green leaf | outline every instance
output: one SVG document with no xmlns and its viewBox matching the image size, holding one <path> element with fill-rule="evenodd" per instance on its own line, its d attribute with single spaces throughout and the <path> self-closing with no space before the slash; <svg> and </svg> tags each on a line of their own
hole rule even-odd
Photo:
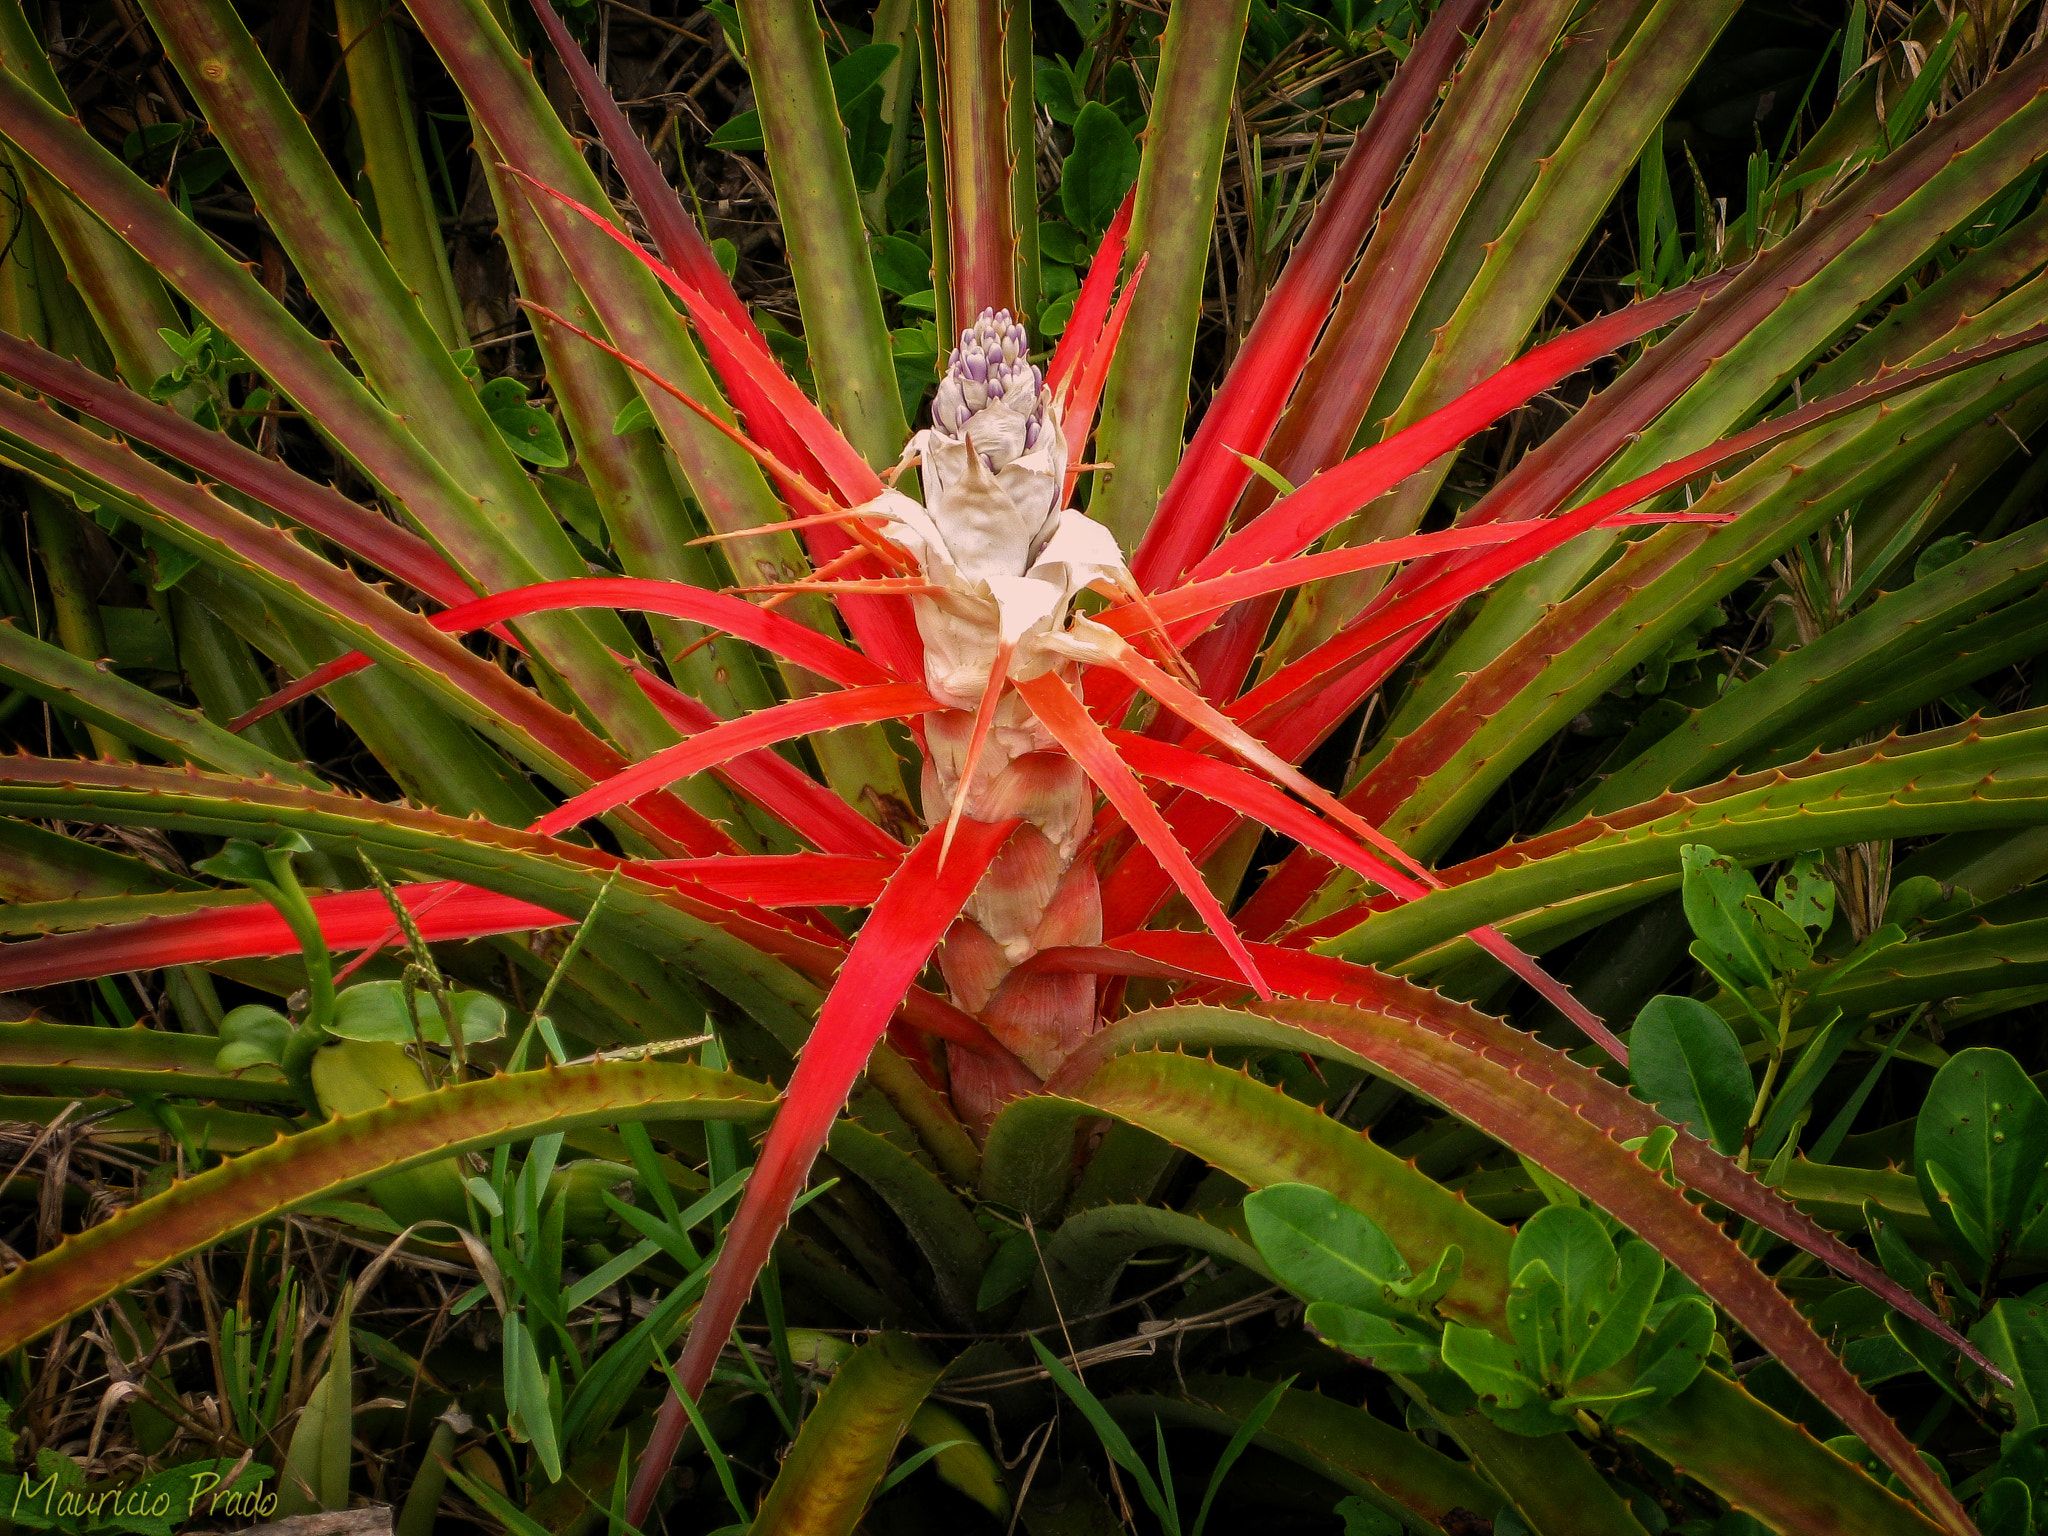
<svg viewBox="0 0 2048 1536">
<path fill-rule="evenodd" d="M 2025 1435 L 2048 1425 L 2048 1304 L 2037 1298 L 2002 1298 L 1969 1332 L 1970 1340 L 2010 1379 L 2011 1385 L 1990 1384 L 1994 1396 L 2014 1418 L 2014 1435 Z"/>
<path fill-rule="evenodd" d="M 1441 1347 L 1441 1360 L 1487 1404 L 1509 1410 L 1535 1406 L 1542 1401 L 1541 1385 L 1524 1366 L 1524 1355 L 1517 1345 L 1501 1339 L 1485 1330 L 1454 1323 L 1446 1326 Z"/>
<path fill-rule="evenodd" d="M 609 544 L 602 513 L 594 493 L 587 483 L 565 474 L 544 474 L 539 477 L 540 491 L 555 514 L 579 536 L 596 549 L 602 550 Z"/>
<path fill-rule="evenodd" d="M 489 418 L 516 454 L 532 463 L 551 468 L 567 467 L 570 458 L 558 425 L 546 408 L 528 403 L 525 386 L 516 379 L 501 377 L 485 384 L 478 392 Z"/>
<path fill-rule="evenodd" d="M 1999 1049 L 1979 1047 L 1958 1052 L 1938 1072 L 1916 1120 L 1914 1146 L 1916 1170 L 1930 1216 L 1988 1266 L 1996 1255 L 2008 1254 L 2044 1211 L 2043 1171 L 2048 1162 L 2048 1102 L 2014 1057 Z"/>
<path fill-rule="evenodd" d="M 109 658 L 118 670 L 168 672 L 177 670 L 177 654 L 171 634 L 160 615 L 153 608 L 101 605 L 99 614 L 106 637 Z"/>
<path fill-rule="evenodd" d="M 353 1455 L 353 1364 L 349 1333 L 351 1291 L 344 1285 L 339 1313 L 332 1332 L 328 1367 L 300 1415 L 291 1438 L 280 1483 L 277 1511 L 282 1518 L 319 1510 L 334 1511 L 349 1507 L 349 1476 Z"/>
<path fill-rule="evenodd" d="M 1387 1315 L 1397 1312 L 1388 1293 L 1391 1285 L 1409 1279 L 1409 1268 L 1383 1230 L 1372 1219 L 1314 1185 L 1278 1183 L 1248 1196 L 1243 1205 L 1251 1239 L 1283 1285 L 1305 1299 Z"/>
<path fill-rule="evenodd" d="M 406 1004 L 407 984 L 397 979 L 355 984 L 338 995 L 330 1032 L 345 1039 L 406 1044 L 414 1040 L 413 1017 Z M 500 1038 L 505 1033 L 506 1013 L 502 1002 L 485 994 L 457 989 L 448 992 L 447 1002 L 465 1045 Z M 420 1037 L 431 1044 L 450 1045 L 446 1020 L 432 993 L 413 988 L 412 1007 L 417 1013 Z"/>
<path fill-rule="evenodd" d="M 1854 0 L 1846 25 L 1838 75 L 1836 95 L 1838 101 L 1848 90 L 1852 81 L 1865 62 L 1868 38 L 1867 0 Z"/>
<path fill-rule="evenodd" d="M 1041 256 L 1044 260 L 1070 267 L 1077 267 L 1086 264 L 1091 254 L 1088 243 L 1081 234 L 1070 225 L 1053 220 L 1039 223 L 1039 245 Z"/>
<path fill-rule="evenodd" d="M 1290 1377 L 1275 1384 L 1237 1427 L 1223 1453 L 1215 1463 L 1190 1536 L 1202 1536 L 1214 1500 L 1231 1468 L 1257 1435 L 1262 1431 L 1296 1378 Z M 1162 1472 L 1166 1466 L 1162 1458 Z"/>
<path fill-rule="evenodd" d="M 904 295 L 930 290 L 933 286 L 931 255 L 911 240 L 898 236 L 888 236 L 873 241 L 870 248 L 878 284 L 887 292 Z"/>
<path fill-rule="evenodd" d="M 1671 1306 L 1637 1352 L 1635 1387 L 1651 1389 L 1648 1396 L 1615 1406 L 1606 1414 L 1611 1423 L 1625 1423 L 1672 1399 L 1692 1384 L 1706 1364 L 1715 1332 L 1715 1315 L 1712 1307 L 1699 1296 L 1682 1296 Z"/>
<path fill-rule="evenodd" d="M 1778 905 L 1758 894 L 1743 898 L 1743 907 L 1755 921 L 1757 933 L 1768 961 L 1777 972 L 1787 975 L 1799 974 L 1810 966 L 1813 958 L 1813 945 L 1804 928 Z"/>
<path fill-rule="evenodd" d="M 1106 228 L 1138 174 L 1139 152 L 1130 131 L 1111 109 L 1091 100 L 1079 112 L 1073 124 L 1074 147 L 1063 163 L 1060 192 L 1061 205 L 1071 223 L 1094 234 Z"/>
<path fill-rule="evenodd" d="M 1519 1268 L 1504 1307 L 1510 1328 L 1528 1370 L 1542 1381 L 1558 1386 L 1568 1381 L 1567 1361 L 1576 1343 L 1567 1334 L 1572 1308 L 1564 1288 L 1544 1261 L 1536 1259 Z"/>
<path fill-rule="evenodd" d="M 1308 1328 L 1332 1348 L 1385 1372 L 1406 1375 L 1422 1375 L 1439 1365 L 1439 1342 L 1423 1329 L 1388 1317 L 1329 1302 L 1315 1302 L 1307 1308 L 1304 1320 Z"/>
<path fill-rule="evenodd" d="M 1630 1040 L 1630 1073 L 1635 1090 L 1670 1120 L 1686 1125 L 1726 1155 L 1739 1148 L 1756 1091 L 1739 1042 L 1728 1023 L 1705 1003 L 1689 998 L 1663 995 L 1652 998 L 1638 1014 Z"/>
<path fill-rule="evenodd" d="M 1124 1432 L 1093 1392 L 1035 1335 L 1029 1341 L 1042 1366 L 1058 1387 L 1082 1412 L 1100 1439 L 1108 1456 L 1137 1480 L 1142 1497 L 1149 1508 L 1164 1521 L 1167 1517 L 1166 1500 L 1151 1470 L 1147 1468 Z M 1177 1522 L 1171 1522 L 1169 1528 L 1177 1527 Z"/>
<path fill-rule="evenodd" d="M 1590 1341 L 1596 1318 L 1605 1315 L 1616 1269 L 1615 1247 L 1599 1217 L 1581 1207 L 1548 1205 L 1531 1217 L 1520 1230 L 1510 1251 L 1510 1269 L 1515 1278 L 1509 1301 L 1509 1319 L 1519 1345 L 1546 1378 L 1567 1385 L 1578 1373 L 1570 1368 Z M 1535 1305 L 1522 1305 L 1521 1316 L 1532 1325 L 1527 1333 L 1517 1318 L 1517 1296 L 1526 1292 Z"/>
<path fill-rule="evenodd" d="M 1401 1520 L 1369 1503 L 1359 1495 L 1349 1495 L 1336 1505 L 1333 1512 L 1344 1520 L 1344 1536 L 1404 1536 L 1406 1528 Z"/>
<path fill-rule="evenodd" d="M 531 1443 L 551 1483 L 561 1480 L 561 1456 L 556 1424 L 556 1404 L 550 1400 L 548 1377 L 543 1372 L 533 1334 L 526 1326 L 516 1309 L 504 1316 L 504 1388 L 512 1434 Z"/>
<path fill-rule="evenodd" d="M 1637 1346 L 1663 1279 L 1666 1267 L 1661 1256 L 1649 1244 L 1633 1239 L 1622 1245 L 1614 1282 L 1604 1294 L 1595 1298 L 1589 1338 L 1571 1364 L 1568 1381 L 1600 1374 L 1617 1364 Z"/>
<path fill-rule="evenodd" d="M 286 1045 L 294 1030 L 288 1018 L 266 1005 L 248 1004 L 234 1009 L 223 1017 L 219 1031 L 222 1046 L 215 1058 L 215 1067 L 220 1071 L 231 1072 L 262 1064 L 275 1065 L 281 1063 Z"/>
<path fill-rule="evenodd" d="M 981 1281 L 976 1300 L 977 1311 L 987 1311 L 1025 1288 L 1029 1284 L 1038 1264 L 1037 1249 L 1029 1232 L 1019 1231 L 1004 1239 L 991 1259 Z"/>
<path fill-rule="evenodd" d="M 829 68 L 835 101 L 843 114 L 872 88 L 897 56 L 899 49 L 895 44 L 871 44 L 848 54 Z M 732 152 L 762 150 L 765 146 L 760 116 L 756 110 L 737 114 L 710 136 L 708 147 Z M 857 162 L 854 167 L 857 176 L 861 169 Z"/>
<path fill-rule="evenodd" d="M 1085 91 L 1070 69 L 1063 63 L 1039 59 L 1036 64 L 1034 79 L 1036 99 L 1054 121 L 1069 126 L 1074 125 L 1086 102 Z"/>
<path fill-rule="evenodd" d="M 636 395 L 625 404 L 616 415 L 612 428 L 613 435 L 626 435 L 634 432 L 654 429 L 655 422 L 650 408 L 644 398 Z"/>
<path fill-rule="evenodd" d="M 1982 1536 L 2033 1536 L 2034 1529 L 2032 1497 L 2027 1485 L 2016 1478 L 2007 1477 L 1991 1482 L 1972 1513 Z"/>
<path fill-rule="evenodd" d="M 1753 877 L 1734 860 L 1720 856 L 1704 844 L 1687 844 L 1680 849 L 1684 869 L 1682 893 L 1684 911 L 1695 935 L 1731 973 L 1747 985 L 1767 986 L 1771 979 L 1771 969 L 1751 914 L 1744 907 L 1744 897 L 1760 894 Z"/>
<path fill-rule="evenodd" d="M 1955 534 L 1936 539 L 1920 551 L 1913 565 L 1913 580 L 1918 581 L 1961 559 L 1976 547 L 1976 540 L 1968 534 Z"/>
<path fill-rule="evenodd" d="M 1888 895 L 1883 915 L 1885 924 L 1896 924 L 1902 929 L 1918 921 L 1936 921 L 1968 909 L 1973 903 L 1968 893 L 1928 876 L 1914 876 L 1895 885 Z"/>
</svg>

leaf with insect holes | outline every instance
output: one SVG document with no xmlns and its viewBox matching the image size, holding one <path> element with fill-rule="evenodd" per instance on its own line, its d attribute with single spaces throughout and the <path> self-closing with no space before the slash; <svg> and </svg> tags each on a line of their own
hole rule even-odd
<svg viewBox="0 0 2048 1536">
<path fill-rule="evenodd" d="M 1758 894 L 1743 897 L 1742 907 L 1754 921 L 1757 935 L 1767 959 L 1777 972 L 1788 975 L 1798 974 L 1812 964 L 1813 944 L 1805 929 L 1779 905 Z"/>
<path fill-rule="evenodd" d="M 1440 1346 L 1432 1333 L 1415 1325 L 1332 1302 L 1316 1302 L 1307 1307 L 1304 1321 L 1309 1330 L 1334 1349 L 1387 1373 L 1422 1376 L 1440 1364 Z"/>
<path fill-rule="evenodd" d="M 1996 1048 L 1974 1047 L 1954 1054 L 1936 1075 L 1918 1114 L 1914 1137 L 1914 1164 L 1929 1215 L 1948 1237 L 1987 1266 L 1997 1256 L 2011 1256 L 2048 1210 L 2048 1102 L 2013 1056 Z"/>
<path fill-rule="evenodd" d="M 1753 877 L 1740 865 L 1703 844 L 1688 844 L 1680 849 L 1683 866 L 1682 900 L 1685 914 L 1694 934 L 1721 967 L 1746 985 L 1768 986 L 1773 972 L 1751 913 L 1744 907 L 1744 898 L 1760 894 Z"/>
<path fill-rule="evenodd" d="M 1835 889 L 1821 870 L 1817 854 L 1804 853 L 1797 858 L 1790 869 L 1780 876 L 1774 891 L 1775 903 L 1800 926 L 1825 932 L 1832 921 L 1835 908 Z"/>
</svg>

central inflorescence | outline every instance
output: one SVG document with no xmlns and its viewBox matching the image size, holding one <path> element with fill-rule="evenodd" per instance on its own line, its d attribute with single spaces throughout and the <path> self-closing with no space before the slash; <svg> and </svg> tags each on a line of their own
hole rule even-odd
<svg viewBox="0 0 2048 1536">
<path fill-rule="evenodd" d="M 1029 358 L 1026 331 L 1007 311 L 984 311 L 953 351 L 933 405 L 933 424 L 910 440 L 903 463 L 919 465 L 924 502 L 892 489 L 860 510 L 889 519 L 884 535 L 915 557 L 932 592 L 913 598 L 929 691 L 951 710 L 927 717 L 924 804 L 928 825 L 942 823 L 956 803 L 966 818 L 990 823 L 1018 816 L 1026 823 L 998 857 L 940 952 L 940 963 L 955 998 L 1040 1077 L 1052 1071 L 1095 1025 L 1094 978 L 1011 974 L 1043 947 L 1100 942 L 1100 896 L 1092 864 L 1076 859 L 1092 821 L 1094 797 L 1088 780 L 1006 683 L 1074 669 L 1097 649 L 1091 622 L 1071 609 L 1084 587 L 1114 594 L 1132 590 L 1129 571 L 1109 529 L 1063 503 L 1069 463 L 1061 401 Z M 955 1051 L 952 1090 L 972 1119 L 984 1119 L 1015 1085 L 977 1082 L 984 1059 Z M 976 746 L 975 712 L 987 714 L 985 738 Z"/>
</svg>

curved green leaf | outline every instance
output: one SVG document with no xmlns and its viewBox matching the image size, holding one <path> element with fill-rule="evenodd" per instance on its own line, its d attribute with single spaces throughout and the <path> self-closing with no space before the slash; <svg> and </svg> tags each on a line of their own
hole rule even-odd
<svg viewBox="0 0 2048 1536">
<path fill-rule="evenodd" d="M 1193 1216 L 1149 1206 L 1113 1205 L 1096 1207 L 1068 1217 L 1056 1230 L 1040 1238 L 1040 1248 L 1032 1254 L 1033 1294 L 1018 1318 L 1018 1327 L 1033 1328 L 1091 1316 L 1107 1306 L 1125 1263 L 1138 1252 L 1153 1247 L 1184 1247 L 1266 1276 L 1271 1273 L 1258 1252 L 1225 1228 Z M 1072 1330 L 1077 1341 L 1097 1330 L 1075 1322 Z"/>
<path fill-rule="evenodd" d="M 1381 1042 L 1361 1063 L 1397 1075 L 1510 1145 L 1518 1143 L 1649 1239 L 1720 1302 L 1871 1445 L 1887 1448 L 1886 1462 L 1937 1508 L 1954 1509 L 1953 1501 L 1906 1441 L 1781 1293 L 1687 1200 L 1572 1109 L 1524 1081 L 1512 1068 L 1468 1051 L 1448 1052 L 1428 1070 L 1416 1070 L 1433 1053 L 1412 1023 L 1344 1009 L 1349 1021 Z M 1235 1073 L 1180 1057 L 1145 1052 L 1113 1058 L 1068 1093 L 1076 1101 L 1143 1125 L 1255 1187 L 1278 1182 L 1315 1182 L 1382 1223 L 1413 1267 L 1426 1267 L 1450 1240 L 1465 1250 L 1464 1274 L 1438 1305 L 1440 1312 L 1495 1331 L 1503 1327 L 1510 1247 L 1506 1232 L 1364 1138 Z M 1190 1008 L 1164 1011 L 1145 1021 L 1155 1029 L 1196 1022 L 1230 1028 L 1226 1010 Z M 1274 1004 L 1281 1017 L 1314 1015 L 1319 1004 Z M 1260 1043 L 1305 1045 L 1308 1035 L 1275 1032 Z M 1652 1413 L 1630 1426 L 1631 1434 L 1657 1421 Z M 1719 1473 L 1692 1466 L 1710 1485 Z M 1258 1038 L 1249 1026 L 1235 1040 Z"/>
<path fill-rule="evenodd" d="M 215 1070 L 219 1039 L 142 1028 L 118 1029 L 31 1022 L 0 1022 L 0 1081 L 64 1090 L 106 1091 L 294 1105 L 298 1097 L 282 1077 L 255 1078 L 232 1075 Z"/>
<path fill-rule="evenodd" d="M 700 1067 L 642 1061 L 565 1067 L 469 1082 L 330 1121 L 176 1183 L 167 1190 L 65 1240 L 55 1249 L 0 1278 L 0 1353 L 8 1352 L 175 1260 L 262 1221 L 377 1176 L 396 1174 L 462 1153 L 529 1136 L 627 1120 L 684 1119 L 745 1120 L 764 1118 L 774 1105 L 773 1089 Z"/>
<path fill-rule="evenodd" d="M 1428 1447 L 1413 1436 L 1365 1411 L 1316 1392 L 1293 1388 L 1285 1391 L 1255 1443 L 1385 1507 L 1390 1504 L 1407 1513 L 1411 1529 L 1439 1530 L 1451 1511 L 1460 1509 L 1491 1518 L 1503 1503 L 1501 1494 L 1466 1465 Z M 1185 1383 L 1185 1397 L 1129 1399 L 1145 1411 L 1228 1434 L 1263 1398 L 1271 1385 L 1249 1378 L 1192 1375 Z"/>
<path fill-rule="evenodd" d="M 753 1536 L 848 1536 L 859 1522 L 909 1422 L 942 1372 L 911 1339 L 886 1333 L 862 1346 L 840 1369 L 802 1427 L 750 1529 Z"/>
</svg>

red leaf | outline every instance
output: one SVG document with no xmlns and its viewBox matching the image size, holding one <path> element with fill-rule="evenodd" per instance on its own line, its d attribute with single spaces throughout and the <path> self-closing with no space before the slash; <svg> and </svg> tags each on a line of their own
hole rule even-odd
<svg viewBox="0 0 2048 1536">
<path fill-rule="evenodd" d="M 150 919 L 0 945 L 0 989 L 28 988 L 93 977 L 112 969 L 137 970 L 299 953 L 300 942 L 273 908 L 260 902 Z M 800 854 L 654 861 L 627 867 L 641 877 L 668 876 L 739 901 L 766 907 L 868 906 L 877 898 L 896 861 L 867 857 Z M 563 926 L 576 920 L 540 906 L 471 886 L 436 882 L 396 887 L 427 942 L 434 943 Z M 384 941 L 392 925 L 391 911 L 378 891 L 315 895 L 310 902 L 330 948 L 340 954 Z"/>
<path fill-rule="evenodd" d="M 677 1364 L 676 1378 L 683 1393 L 700 1395 L 835 1119 L 906 989 L 915 981 L 1018 821 L 997 823 L 963 822 L 944 867 L 939 860 L 940 830 L 928 831 L 907 857 L 857 936 L 841 976 L 828 997 L 763 1145 Z M 658 1486 L 675 1454 L 689 1421 L 674 1398 L 663 1405 L 637 1474 L 634 1488 Z"/>
<path fill-rule="evenodd" d="M 692 587 L 682 583 L 630 577 L 588 577 L 540 583 L 473 600 L 429 617 L 427 622 L 442 633 L 461 634 L 533 614 L 583 608 L 606 607 L 646 612 L 693 621 L 749 641 L 842 685 L 855 686 L 886 682 L 889 674 L 866 657 L 798 623 L 736 597 Z M 352 652 L 309 672 L 232 723 L 236 731 L 275 710 L 372 664 L 361 652 Z"/>
<path fill-rule="evenodd" d="M 1643 301 L 1594 320 L 1536 348 L 1453 401 L 1382 442 L 1364 450 L 1281 499 L 1194 567 L 1197 580 L 1251 567 L 1303 550 L 1379 495 L 1569 375 L 1697 307 L 1733 275 L 1723 275 Z"/>
<path fill-rule="evenodd" d="M 1055 353 L 1045 372 L 1045 382 L 1056 392 L 1074 378 L 1100 345 L 1103 323 L 1109 312 L 1124 259 L 1129 228 L 1132 221 L 1136 190 L 1134 186 L 1126 195 L 1095 253 Z M 1078 438 L 1069 445 L 1075 457 L 1080 457 L 1085 438 Z"/>
<path fill-rule="evenodd" d="M 1487 0 L 1453 0 L 1436 11 L 1394 73 L 1328 187 L 1194 435 L 1131 563 L 1138 583 L 1148 591 L 1163 590 L 1212 548 L 1252 474 L 1237 454 L 1263 456 L 1278 420 L 1331 313 L 1333 303 L 1449 74 L 1487 10 Z"/>
<path fill-rule="evenodd" d="M 0 329 L 0 370 L 47 396 L 174 457 L 200 472 L 277 510 L 442 603 L 459 603 L 475 595 L 469 583 L 429 543 L 373 511 L 235 442 L 223 432 L 210 431 L 94 372 Z"/>
<path fill-rule="evenodd" d="M 715 726 L 643 760 L 574 797 L 535 822 L 529 831 L 550 837 L 667 784 L 722 763 L 740 754 L 818 731 L 944 709 L 917 684 L 884 683 L 783 703 Z"/>
<path fill-rule="evenodd" d="M 1074 693 L 1053 672 L 1014 684 L 1037 718 L 1110 800 L 1127 824 L 1153 854 L 1225 948 L 1241 957 L 1241 976 L 1263 997 L 1268 989 L 1223 910 L 1141 786 Z"/>
<path fill-rule="evenodd" d="M 737 756 L 719 770 L 734 786 L 827 854 L 878 855 L 892 859 L 901 858 L 902 844 L 779 754 L 765 749 Z M 673 727 L 692 736 L 719 724 L 722 718 L 705 705 L 647 670 L 634 666 L 633 678 Z"/>
</svg>

